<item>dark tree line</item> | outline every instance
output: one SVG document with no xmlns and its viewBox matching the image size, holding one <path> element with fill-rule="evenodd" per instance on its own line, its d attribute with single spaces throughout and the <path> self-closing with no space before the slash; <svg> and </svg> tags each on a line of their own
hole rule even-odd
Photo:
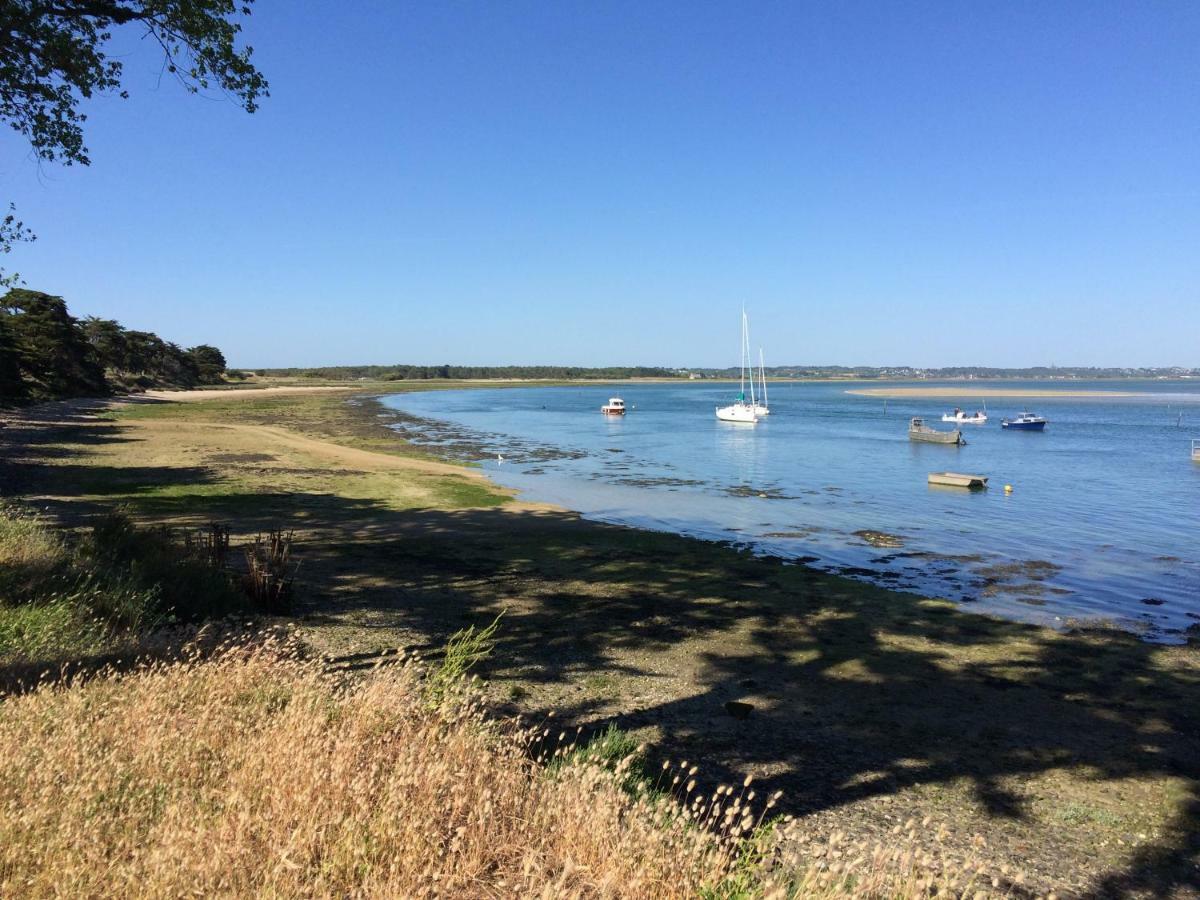
<svg viewBox="0 0 1200 900">
<path fill-rule="evenodd" d="M 387 381 L 449 379 L 453 380 L 510 379 L 536 379 L 541 380 L 655 378 L 678 377 L 678 372 L 666 368 L 637 366 L 592 368 L 561 366 L 459 366 L 450 365 L 427 366 L 398 364 L 385 366 L 377 365 L 274 369 L 260 369 L 259 373 L 265 375 L 300 376 L 337 380 L 355 380 L 362 379 Z"/>
<path fill-rule="evenodd" d="M 151 387 L 189 387 L 220 382 L 227 366 L 219 349 L 203 344 L 186 350 L 150 332 L 129 330 L 112 320 L 90 317 L 81 321 L 71 315 L 63 298 L 31 290 L 13 289 L 0 298 L 0 404 L 7 405 L 73 397 L 106 395 L 116 390 L 134 390 Z"/>
</svg>

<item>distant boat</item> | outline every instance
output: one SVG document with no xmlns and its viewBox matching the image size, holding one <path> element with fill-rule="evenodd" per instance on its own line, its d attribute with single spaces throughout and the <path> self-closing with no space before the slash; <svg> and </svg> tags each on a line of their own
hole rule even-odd
<svg viewBox="0 0 1200 900">
<path fill-rule="evenodd" d="M 978 411 L 971 416 L 956 406 L 952 413 L 945 414 L 941 417 L 943 422 L 953 422 L 959 424 L 984 424 L 989 420 L 985 411 Z"/>
<path fill-rule="evenodd" d="M 749 349 L 748 321 L 744 308 L 742 314 L 742 335 L 740 353 L 740 388 L 738 399 L 731 405 L 714 409 L 717 419 L 721 421 L 745 424 L 756 424 L 758 419 L 758 404 L 755 395 L 755 385 Z M 747 403 L 745 392 L 748 370 L 750 386 L 750 399 Z"/>
<path fill-rule="evenodd" d="M 625 403 L 622 398 L 614 397 L 609 399 L 608 403 L 600 408 L 603 415 L 610 416 L 622 416 L 626 414 L 626 408 Z"/>
<path fill-rule="evenodd" d="M 951 431 L 940 431 L 925 425 L 921 417 L 913 417 L 910 421 L 908 434 L 910 440 L 914 441 L 954 445 L 961 445 L 966 443 L 962 436 L 962 432 L 957 428 Z"/>
<path fill-rule="evenodd" d="M 1041 431 L 1045 428 L 1047 421 L 1044 417 L 1038 416 L 1026 411 L 1019 416 L 1012 420 L 1006 419 L 1002 421 L 1002 428 L 1006 429 L 1036 431 Z"/>
</svg>

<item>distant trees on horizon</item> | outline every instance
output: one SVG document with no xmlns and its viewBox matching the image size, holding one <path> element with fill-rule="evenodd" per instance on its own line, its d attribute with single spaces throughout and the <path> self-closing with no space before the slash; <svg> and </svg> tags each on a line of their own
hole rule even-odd
<svg viewBox="0 0 1200 900">
<path fill-rule="evenodd" d="M 75 397 L 108 395 L 115 390 L 138 390 L 153 387 L 190 387 L 221 382 L 227 366 L 220 349 L 207 344 L 185 349 L 150 332 L 126 329 L 114 320 L 91 317 L 80 320 L 70 315 L 64 298 L 16 287 L 0 298 L 0 406 Z"/>
<path fill-rule="evenodd" d="M 515 379 L 547 380 L 651 378 L 670 378 L 681 377 L 679 371 L 662 367 L 605 367 L 599 368 L 556 366 L 462 366 L 448 365 L 429 366 L 397 364 L 393 365 L 331 366 L 324 367 L 255 369 L 259 375 L 321 378 L 331 380 L 361 380 L 384 381 L 417 380 L 492 380 Z"/>
</svg>

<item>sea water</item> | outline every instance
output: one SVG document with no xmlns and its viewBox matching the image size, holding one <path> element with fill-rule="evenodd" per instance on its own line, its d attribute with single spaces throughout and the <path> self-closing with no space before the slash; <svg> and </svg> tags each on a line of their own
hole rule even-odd
<svg viewBox="0 0 1200 900">
<path fill-rule="evenodd" d="M 732 402 L 737 384 L 700 382 L 456 390 L 399 394 L 384 398 L 384 404 L 409 416 L 399 426 L 411 440 L 482 462 L 489 476 L 532 500 L 559 504 L 593 519 L 718 539 L 900 589 L 954 599 L 1009 617 L 1060 625 L 1083 619 L 1135 629 L 1151 640 L 1180 641 L 1200 620 L 1200 466 L 1190 459 L 1190 439 L 1200 437 L 1200 382 L 1070 382 L 1063 390 L 1127 391 L 1131 396 L 987 399 L 988 424 L 962 426 L 968 444 L 961 447 L 909 442 L 908 418 L 922 415 L 935 428 L 952 429 L 939 418 L 957 404 L 969 413 L 984 407 L 982 399 L 862 396 L 851 389 L 932 387 L 938 384 L 777 383 L 769 385 L 771 414 L 752 426 L 718 422 L 713 408 Z M 927 474 L 944 470 L 988 475 L 989 490 L 975 491 L 929 486 Z M 1027 406 L 1050 421 L 1043 433 L 1003 430 L 999 423 Z M 599 408 L 614 393 L 623 397 L 630 411 L 623 417 L 603 417 Z M 1055 389 L 1054 383 L 984 383 L 988 387 Z"/>
</svg>

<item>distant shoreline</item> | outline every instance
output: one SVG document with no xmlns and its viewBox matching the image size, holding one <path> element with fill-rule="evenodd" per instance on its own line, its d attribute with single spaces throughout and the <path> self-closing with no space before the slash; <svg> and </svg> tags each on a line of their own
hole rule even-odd
<svg viewBox="0 0 1200 900">
<path fill-rule="evenodd" d="M 945 386 L 930 387 L 905 387 L 846 390 L 846 394 L 896 399 L 914 397 L 947 398 L 1121 398 L 1141 396 L 1138 392 L 1111 390 L 1092 390 L 1033 388 L 1016 387 L 1012 388 L 992 388 Z"/>
</svg>

